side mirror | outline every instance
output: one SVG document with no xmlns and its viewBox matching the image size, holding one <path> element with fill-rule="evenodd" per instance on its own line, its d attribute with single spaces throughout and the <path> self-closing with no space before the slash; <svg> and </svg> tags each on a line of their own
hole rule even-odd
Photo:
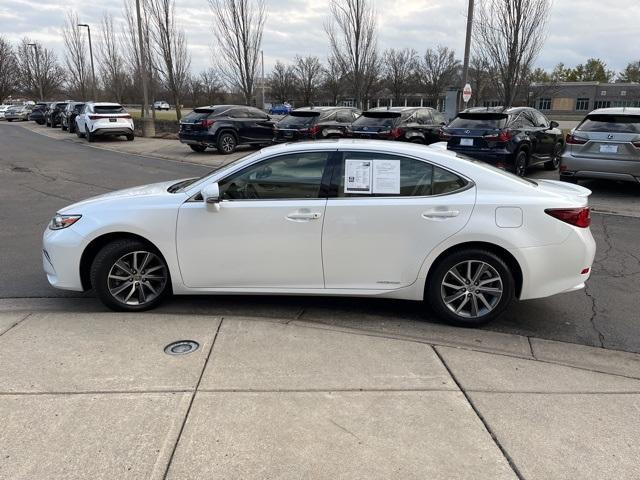
<svg viewBox="0 0 640 480">
<path fill-rule="evenodd" d="M 218 205 L 219 207 L 220 197 L 219 186 L 217 182 L 209 184 L 204 187 L 201 192 L 204 202 L 208 205 Z"/>
<path fill-rule="evenodd" d="M 552 129 L 557 128 L 559 127 L 559 123 L 555 121 L 551 121 L 550 124 L 550 128 Z"/>
</svg>

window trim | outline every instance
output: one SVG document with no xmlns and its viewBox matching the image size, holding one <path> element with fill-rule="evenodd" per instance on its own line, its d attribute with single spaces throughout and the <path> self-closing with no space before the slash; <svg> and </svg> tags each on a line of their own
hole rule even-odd
<svg viewBox="0 0 640 480">
<path fill-rule="evenodd" d="M 391 154 L 387 152 L 375 150 L 339 150 L 332 160 L 330 157 L 330 163 L 333 159 L 335 162 L 331 167 L 332 174 L 330 180 L 327 200 L 342 200 L 346 201 L 380 199 L 380 200 L 401 199 L 425 199 L 441 197 L 464 192 L 465 191 L 475 187 L 475 182 L 465 175 L 458 172 L 452 169 L 426 159 L 405 154 Z M 374 155 L 395 155 L 409 159 L 424 162 L 434 167 L 438 167 L 463 179 L 467 183 L 462 187 L 453 191 L 439 194 L 429 195 L 415 195 L 405 196 L 401 195 L 385 196 L 378 196 L 373 193 L 359 196 L 342 197 L 338 196 L 338 192 L 340 179 L 335 175 L 339 172 L 342 173 L 342 165 L 346 153 L 361 153 Z"/>
</svg>

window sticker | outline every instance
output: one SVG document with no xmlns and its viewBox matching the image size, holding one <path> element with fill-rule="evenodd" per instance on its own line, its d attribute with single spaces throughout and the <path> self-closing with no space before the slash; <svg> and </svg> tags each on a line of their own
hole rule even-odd
<svg viewBox="0 0 640 480">
<path fill-rule="evenodd" d="M 400 194 L 400 160 L 373 160 L 373 194 Z"/>
<path fill-rule="evenodd" d="M 371 194 L 372 164 L 372 160 L 345 160 L 345 170 L 344 193 Z"/>
</svg>

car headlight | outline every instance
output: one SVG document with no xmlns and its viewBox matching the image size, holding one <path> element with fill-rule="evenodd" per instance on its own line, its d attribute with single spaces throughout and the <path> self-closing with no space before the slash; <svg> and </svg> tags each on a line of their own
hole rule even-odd
<svg viewBox="0 0 640 480">
<path fill-rule="evenodd" d="M 58 230 L 66 228 L 72 225 L 80 219 L 82 215 L 68 215 L 56 214 L 52 219 L 49 225 L 49 229 L 54 230 Z"/>
</svg>

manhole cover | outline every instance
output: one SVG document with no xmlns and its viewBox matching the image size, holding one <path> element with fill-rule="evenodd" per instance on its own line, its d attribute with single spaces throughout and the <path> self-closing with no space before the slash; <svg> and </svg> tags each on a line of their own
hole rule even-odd
<svg viewBox="0 0 640 480">
<path fill-rule="evenodd" d="M 164 350 L 165 353 L 171 355 L 181 355 L 191 353 L 197 350 L 199 346 L 197 342 L 189 340 L 185 340 L 174 342 L 166 346 Z"/>
<path fill-rule="evenodd" d="M 30 173 L 31 171 L 31 169 L 27 167 L 21 167 L 17 166 L 12 168 L 12 171 L 24 173 Z"/>
</svg>

